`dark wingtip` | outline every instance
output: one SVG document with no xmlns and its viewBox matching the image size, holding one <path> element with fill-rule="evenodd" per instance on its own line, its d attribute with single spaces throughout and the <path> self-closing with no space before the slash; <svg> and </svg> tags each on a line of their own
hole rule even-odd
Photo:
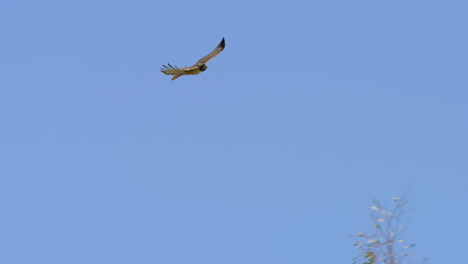
<svg viewBox="0 0 468 264">
<path fill-rule="evenodd" d="M 217 46 L 223 48 L 224 50 L 225 45 L 225 41 L 224 36 L 223 38 L 219 45 Z"/>
</svg>

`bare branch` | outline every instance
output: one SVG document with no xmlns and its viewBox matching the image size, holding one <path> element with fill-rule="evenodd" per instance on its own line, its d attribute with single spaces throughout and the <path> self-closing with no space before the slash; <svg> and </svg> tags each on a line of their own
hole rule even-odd
<svg viewBox="0 0 468 264">
<path fill-rule="evenodd" d="M 394 209 L 387 211 L 378 200 L 373 200 L 373 205 L 370 211 L 370 217 L 373 227 L 370 232 L 360 232 L 353 236 L 356 240 L 354 245 L 359 252 L 357 257 L 353 259 L 353 264 L 399 264 L 410 263 L 408 256 L 414 255 L 414 244 L 409 245 L 401 238 L 407 228 L 401 224 L 401 217 L 411 211 L 407 209 L 408 202 L 404 196 L 402 197 L 393 197 L 394 203 Z M 417 263 L 428 263 L 429 258 L 420 257 L 423 261 Z"/>
</svg>

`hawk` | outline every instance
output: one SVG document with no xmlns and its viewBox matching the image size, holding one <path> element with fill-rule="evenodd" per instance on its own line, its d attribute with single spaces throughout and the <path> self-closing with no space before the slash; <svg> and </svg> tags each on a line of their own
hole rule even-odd
<svg viewBox="0 0 468 264">
<path fill-rule="evenodd" d="M 164 65 L 162 66 L 165 68 L 161 68 L 161 72 L 162 72 L 167 75 L 174 75 L 174 77 L 170 80 L 174 80 L 183 75 L 195 75 L 200 73 L 206 70 L 207 68 L 206 62 L 207 63 L 208 62 L 219 54 L 223 50 L 225 46 L 225 42 L 224 37 L 221 42 L 219 44 L 215 49 L 192 66 L 187 66 L 181 69 L 180 70 L 177 66 L 173 66 L 168 63 L 168 67 Z"/>
</svg>

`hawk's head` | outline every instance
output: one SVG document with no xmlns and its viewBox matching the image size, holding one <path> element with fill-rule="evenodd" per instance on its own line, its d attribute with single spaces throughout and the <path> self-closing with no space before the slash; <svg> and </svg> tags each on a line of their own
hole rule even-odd
<svg viewBox="0 0 468 264">
<path fill-rule="evenodd" d="M 205 64 L 204 64 L 198 68 L 202 71 L 205 71 L 207 69 L 207 65 Z"/>
</svg>

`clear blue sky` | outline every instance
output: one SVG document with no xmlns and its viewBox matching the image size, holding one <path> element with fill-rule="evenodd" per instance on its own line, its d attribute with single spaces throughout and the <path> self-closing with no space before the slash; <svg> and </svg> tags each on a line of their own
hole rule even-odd
<svg viewBox="0 0 468 264">
<path fill-rule="evenodd" d="M 466 257 L 468 186 L 468 34 L 467 1 L 90 1 L 1 1 L 0 6 L 0 262 L 8 264 L 159 263 L 169 264 L 350 263 L 355 254 L 349 234 L 366 229 L 368 204 L 372 197 L 390 202 L 392 196 L 406 192 L 416 210 L 411 216 L 406 239 L 418 244 L 417 253 L 431 257 L 433 263 L 458 263 Z M 162 64 L 191 65 L 214 48 L 224 36 L 227 48 L 208 64 L 208 70 L 197 76 L 186 76 L 173 81 L 158 70 Z"/>
</svg>

